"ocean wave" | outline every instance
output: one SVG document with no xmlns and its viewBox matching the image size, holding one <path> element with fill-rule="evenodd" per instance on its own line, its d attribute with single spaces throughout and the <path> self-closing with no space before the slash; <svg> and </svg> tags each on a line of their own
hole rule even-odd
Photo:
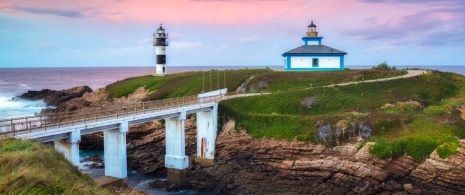
<svg viewBox="0 0 465 195">
<path fill-rule="evenodd" d="M 10 97 L 2 96 L 0 96 L 0 119 L 12 118 L 17 117 L 27 116 L 31 116 L 37 113 L 41 113 L 39 112 L 43 109 L 48 107 L 47 106 L 45 102 L 41 100 L 33 101 L 21 99 L 14 99 Z"/>
</svg>

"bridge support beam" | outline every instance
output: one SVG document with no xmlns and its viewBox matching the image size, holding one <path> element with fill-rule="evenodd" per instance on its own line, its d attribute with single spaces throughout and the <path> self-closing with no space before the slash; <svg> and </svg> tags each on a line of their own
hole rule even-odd
<svg viewBox="0 0 465 195">
<path fill-rule="evenodd" d="M 66 159 L 70 161 L 73 165 L 78 166 L 79 166 L 80 161 L 79 154 L 79 143 L 81 139 L 81 135 L 80 130 L 76 130 L 69 133 L 69 138 L 61 140 L 55 140 L 54 142 L 54 146 L 56 150 L 63 154 Z"/>
<path fill-rule="evenodd" d="M 214 160 L 215 146 L 217 131 L 217 105 L 215 105 L 212 110 L 210 110 L 196 113 L 197 135 L 197 153 L 195 161 L 202 166 L 214 166 Z"/>
<path fill-rule="evenodd" d="M 184 171 L 188 166 L 188 158 L 185 154 L 185 126 L 186 112 L 182 111 L 178 117 L 174 118 L 165 118 L 166 140 L 166 145 L 165 166 L 168 170 L 167 182 L 174 184 L 182 184 L 185 182 L 185 178 L 186 172 Z"/>
<path fill-rule="evenodd" d="M 116 178 L 123 179 L 124 183 L 126 183 L 122 185 L 127 185 L 127 165 L 126 142 L 126 134 L 128 130 L 128 121 L 124 121 L 119 124 L 119 129 L 108 130 L 104 131 L 104 148 L 105 170 L 105 176 L 115 177 Z"/>
</svg>

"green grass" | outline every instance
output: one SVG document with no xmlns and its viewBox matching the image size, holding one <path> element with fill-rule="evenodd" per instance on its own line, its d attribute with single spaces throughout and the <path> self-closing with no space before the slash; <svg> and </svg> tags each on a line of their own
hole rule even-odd
<svg viewBox="0 0 465 195">
<path fill-rule="evenodd" d="M 43 144 L 36 143 L 33 141 L 26 141 L 11 139 L 2 139 L 0 143 L 0 194 L 112 194 L 112 192 L 98 187 L 90 176 L 81 172 L 52 148 Z"/>
<path fill-rule="evenodd" d="M 317 71 L 307 71 L 285 72 L 270 72 L 259 75 L 252 80 L 248 88 L 249 91 L 258 91 L 260 90 L 276 92 L 303 89 L 305 88 L 323 86 L 333 84 L 351 82 L 374 79 L 391 77 L 406 74 L 406 71 L 398 71 L 394 70 L 386 71 L 372 69 L 358 70 L 349 70 L 347 69 L 343 71 L 325 71 L 321 72 Z"/>
<path fill-rule="evenodd" d="M 208 91 L 220 89 L 226 87 L 229 92 L 234 91 L 246 80 L 251 76 L 272 71 L 269 69 L 241 69 L 239 70 L 222 70 L 218 71 L 216 70 L 201 72 L 203 71 L 197 71 L 187 72 L 169 75 L 162 77 L 149 75 L 145 76 L 129 78 L 109 85 L 105 88 L 109 95 L 110 99 L 126 96 L 133 93 L 138 87 L 144 87 L 153 93 L 146 100 L 153 100 L 169 98 L 186 96 L 199 94 L 203 91 Z"/>
<path fill-rule="evenodd" d="M 348 123 L 354 123 L 357 132 L 359 124 L 365 124 L 371 127 L 373 136 L 370 140 L 379 143 L 370 149 L 373 154 L 381 158 L 394 157 L 405 154 L 412 156 L 416 161 L 426 158 L 436 147 L 441 158 L 454 154 L 455 149 L 458 145 L 456 138 L 465 138 L 465 123 L 460 118 L 455 110 L 457 106 L 463 104 L 463 93 L 464 77 L 454 74 L 431 71 L 430 74 L 404 79 L 372 83 L 363 83 L 346 86 L 337 86 L 332 88 L 318 87 L 297 90 L 305 85 L 299 83 L 299 77 L 295 77 L 298 87 L 292 86 L 292 78 L 285 84 L 281 83 L 280 89 L 295 87 L 296 90 L 267 95 L 233 99 L 220 102 L 219 115 L 236 119 L 236 128 L 243 128 L 254 138 L 264 137 L 291 140 L 295 138 L 301 141 L 316 142 L 318 123 L 332 126 L 333 138 L 337 124 L 344 120 Z M 302 103 L 310 97 L 315 100 L 310 107 Z M 399 107 L 384 109 L 380 108 L 389 103 Z M 421 103 L 419 107 L 407 102 L 414 101 Z M 333 144 L 340 139 L 336 138 L 329 145 Z M 276 74 L 272 72 L 257 76 Z M 290 74 L 302 74 L 300 73 L 286 73 Z M 272 87 L 278 85 L 268 85 Z"/>
</svg>

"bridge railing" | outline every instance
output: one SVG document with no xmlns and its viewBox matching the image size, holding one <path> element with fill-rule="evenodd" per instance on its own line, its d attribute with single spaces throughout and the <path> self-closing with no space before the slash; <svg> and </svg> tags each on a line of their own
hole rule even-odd
<svg viewBox="0 0 465 195">
<path fill-rule="evenodd" d="M 213 102 L 218 102 L 225 98 L 224 95 L 220 95 L 198 98 L 198 96 L 191 96 L 152 101 L 132 103 L 118 103 L 108 106 L 104 106 L 97 108 L 82 110 L 67 112 L 54 113 L 23 117 L 0 120 L 0 137 L 5 137 L 14 136 L 20 134 L 30 133 L 38 131 L 47 131 L 64 127 L 90 123 L 104 120 L 122 118 L 134 115 L 160 111 L 191 105 Z"/>
</svg>

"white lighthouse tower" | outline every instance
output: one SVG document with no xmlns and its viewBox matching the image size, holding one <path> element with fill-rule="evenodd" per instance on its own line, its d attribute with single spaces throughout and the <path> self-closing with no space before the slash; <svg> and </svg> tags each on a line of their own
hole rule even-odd
<svg viewBox="0 0 465 195">
<path fill-rule="evenodd" d="M 153 45 L 155 46 L 156 50 L 156 62 L 157 60 L 156 69 L 156 75 L 164 75 L 166 72 L 165 66 L 166 64 L 166 46 L 168 46 L 168 40 L 167 42 L 168 34 L 165 33 L 165 28 L 164 30 L 161 23 L 160 26 L 157 30 L 153 35 L 155 40 L 154 39 Z"/>
</svg>

